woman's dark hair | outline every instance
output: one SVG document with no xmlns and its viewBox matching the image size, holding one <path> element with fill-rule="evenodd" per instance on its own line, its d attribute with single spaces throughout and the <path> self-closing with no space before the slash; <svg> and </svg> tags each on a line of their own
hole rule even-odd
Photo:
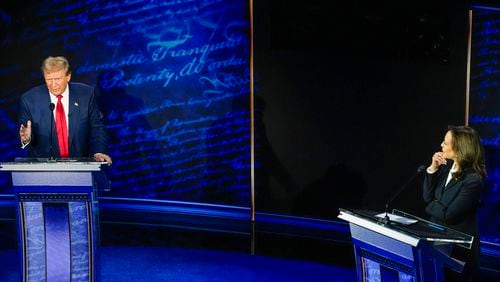
<svg viewBox="0 0 500 282">
<path fill-rule="evenodd" d="M 452 148 L 455 152 L 457 156 L 457 161 L 459 166 L 459 170 L 456 174 L 457 178 L 463 171 L 467 169 L 472 169 L 484 179 L 487 175 L 484 159 L 484 149 L 478 133 L 473 128 L 466 126 L 448 126 L 448 130 L 451 134 L 452 138 Z"/>
</svg>

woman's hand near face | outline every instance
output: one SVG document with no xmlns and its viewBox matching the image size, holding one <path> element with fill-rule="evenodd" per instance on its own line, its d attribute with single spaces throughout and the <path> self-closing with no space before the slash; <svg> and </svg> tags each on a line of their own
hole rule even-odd
<svg viewBox="0 0 500 282">
<path fill-rule="evenodd" d="M 437 170 L 439 166 L 446 164 L 446 160 L 444 156 L 443 152 L 435 152 L 432 158 L 432 162 L 429 168 L 431 169 L 429 170 L 435 171 Z"/>
</svg>

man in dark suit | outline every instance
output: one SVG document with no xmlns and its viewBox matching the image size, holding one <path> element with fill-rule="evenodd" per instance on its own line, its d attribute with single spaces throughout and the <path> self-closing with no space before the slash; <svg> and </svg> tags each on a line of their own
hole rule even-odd
<svg viewBox="0 0 500 282">
<path fill-rule="evenodd" d="M 111 164 L 112 160 L 107 154 L 107 137 L 102 119 L 102 115 L 95 100 L 93 87 L 80 83 L 70 83 L 71 73 L 68 61 L 63 57 L 48 57 L 43 62 L 41 67 L 44 78 L 45 84 L 33 88 L 22 95 L 21 100 L 19 121 L 21 125 L 19 131 L 21 143 L 21 147 L 28 149 L 28 157 L 44 157 L 67 158 L 92 157 L 96 160 Z"/>
</svg>

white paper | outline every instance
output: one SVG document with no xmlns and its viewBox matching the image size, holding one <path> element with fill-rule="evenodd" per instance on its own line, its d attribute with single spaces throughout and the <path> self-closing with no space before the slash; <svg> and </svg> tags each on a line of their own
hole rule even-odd
<svg viewBox="0 0 500 282">
<path fill-rule="evenodd" d="M 409 225 L 417 222 L 419 220 L 407 218 L 402 216 L 395 215 L 390 213 L 387 213 L 387 217 L 388 217 L 390 221 L 396 222 L 405 225 Z M 385 213 L 378 214 L 375 216 L 380 218 L 384 218 L 386 217 L 386 213 L 384 212 Z"/>
</svg>

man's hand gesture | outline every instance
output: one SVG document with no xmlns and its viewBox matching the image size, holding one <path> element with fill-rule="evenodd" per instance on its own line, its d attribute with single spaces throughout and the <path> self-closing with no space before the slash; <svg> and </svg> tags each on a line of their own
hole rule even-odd
<svg viewBox="0 0 500 282">
<path fill-rule="evenodd" d="M 25 144 L 29 143 L 31 140 L 31 135 L 32 131 L 31 126 L 31 122 L 29 119 L 25 128 L 24 124 L 21 124 L 19 132 L 20 138 L 22 143 Z"/>
</svg>

